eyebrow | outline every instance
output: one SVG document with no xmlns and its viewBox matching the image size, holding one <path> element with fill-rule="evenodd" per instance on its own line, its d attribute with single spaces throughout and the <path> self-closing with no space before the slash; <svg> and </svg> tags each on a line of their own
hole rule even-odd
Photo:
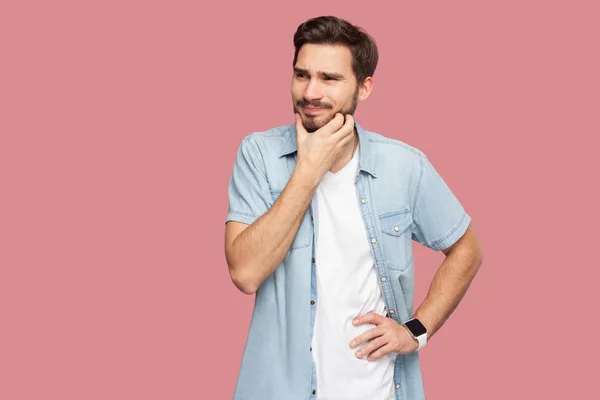
<svg viewBox="0 0 600 400">
<path fill-rule="evenodd" d="M 333 79 L 342 80 L 344 79 L 344 75 L 339 73 L 327 72 L 321 71 L 317 71 L 318 75 L 324 78 L 328 78 Z M 296 67 L 294 67 L 294 72 L 297 73 L 301 73 L 310 75 L 308 71 L 304 69 Z"/>
</svg>

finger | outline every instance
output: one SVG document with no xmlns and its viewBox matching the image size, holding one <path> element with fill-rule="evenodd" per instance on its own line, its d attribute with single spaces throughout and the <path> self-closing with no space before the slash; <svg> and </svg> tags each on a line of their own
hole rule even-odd
<svg viewBox="0 0 600 400">
<path fill-rule="evenodd" d="M 297 133 L 300 135 L 306 135 L 307 133 L 307 132 L 303 125 L 302 120 L 299 114 L 297 113 L 295 113 L 296 127 Z"/>
<path fill-rule="evenodd" d="M 351 135 L 354 131 L 354 119 L 351 114 L 347 114 L 345 117 L 345 121 L 343 125 L 335 132 L 331 135 L 335 137 L 339 140 Z"/>
<path fill-rule="evenodd" d="M 379 348 L 367 356 L 367 360 L 370 361 L 375 361 L 380 358 L 393 351 L 393 346 L 389 343 Z"/>
<path fill-rule="evenodd" d="M 350 346 L 351 348 L 355 348 L 365 342 L 377 337 L 381 336 L 383 333 L 381 329 L 376 327 L 377 328 L 372 328 L 366 331 L 352 340 L 350 342 Z"/>
<path fill-rule="evenodd" d="M 340 113 L 336 113 L 333 119 L 326 124 L 322 127 L 316 132 L 323 133 L 330 135 L 336 132 L 343 126 L 345 121 L 344 116 L 344 115 Z"/>
<path fill-rule="evenodd" d="M 341 149 L 342 148 L 352 142 L 353 136 L 354 136 L 353 134 L 349 134 L 341 139 L 338 143 L 338 145 Z"/>
<path fill-rule="evenodd" d="M 353 320 L 353 324 L 354 326 L 358 326 L 367 323 L 372 323 L 378 325 L 383 322 L 383 317 L 382 317 L 378 314 L 374 312 L 370 312 L 366 314 L 358 317 Z"/>
<path fill-rule="evenodd" d="M 372 340 L 363 348 L 357 351 L 355 354 L 357 358 L 361 358 L 369 355 L 373 352 L 377 350 L 387 344 L 385 337 L 381 336 Z"/>
</svg>

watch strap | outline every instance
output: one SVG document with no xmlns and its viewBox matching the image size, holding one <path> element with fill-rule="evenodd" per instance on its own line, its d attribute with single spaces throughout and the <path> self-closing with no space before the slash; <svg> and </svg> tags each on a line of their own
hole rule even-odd
<svg viewBox="0 0 600 400">
<path fill-rule="evenodd" d="M 419 336 L 415 337 L 419 343 L 418 347 L 416 351 L 418 351 L 420 350 L 426 345 L 427 341 L 427 333 L 426 333 Z"/>
</svg>

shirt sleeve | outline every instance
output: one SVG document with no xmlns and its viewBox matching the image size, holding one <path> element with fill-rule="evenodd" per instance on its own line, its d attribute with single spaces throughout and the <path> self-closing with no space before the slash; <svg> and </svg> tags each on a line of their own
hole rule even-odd
<svg viewBox="0 0 600 400">
<path fill-rule="evenodd" d="M 242 141 L 238 149 L 232 173 L 229 180 L 228 189 L 229 208 L 226 222 L 231 221 L 235 221 L 247 224 L 251 224 L 269 209 L 270 205 L 270 193 L 268 181 L 266 177 L 264 165 L 257 146 L 253 143 L 249 137 L 245 137 Z"/>
<path fill-rule="evenodd" d="M 420 153 L 420 164 L 419 175 L 413 209 L 413 239 L 423 245 L 433 250 L 443 250 L 454 244 L 465 232 L 471 222 L 471 218 L 466 212 L 461 204 L 425 154 Z"/>
</svg>

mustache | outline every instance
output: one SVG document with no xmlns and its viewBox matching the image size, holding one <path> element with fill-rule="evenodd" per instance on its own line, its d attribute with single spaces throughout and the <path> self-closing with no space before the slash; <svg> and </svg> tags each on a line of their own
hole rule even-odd
<svg viewBox="0 0 600 400">
<path fill-rule="evenodd" d="M 330 104 L 317 101 L 308 101 L 304 99 L 302 100 L 297 101 L 297 106 L 302 107 L 312 106 L 314 107 L 333 108 Z"/>
</svg>

